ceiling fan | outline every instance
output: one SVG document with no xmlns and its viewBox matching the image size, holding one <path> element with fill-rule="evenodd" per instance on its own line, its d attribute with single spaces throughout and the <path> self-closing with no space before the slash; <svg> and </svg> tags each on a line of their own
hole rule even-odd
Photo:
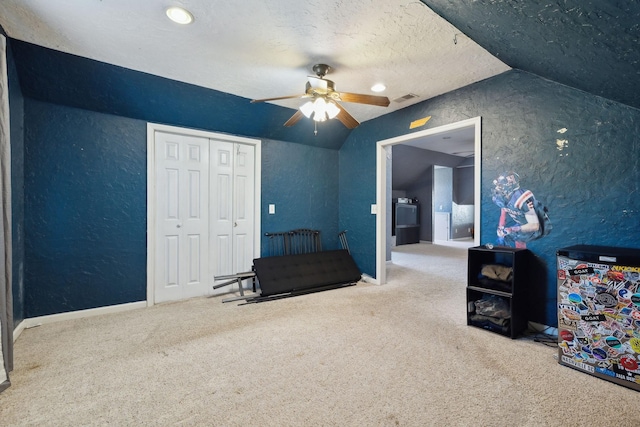
<svg viewBox="0 0 640 427">
<path fill-rule="evenodd" d="M 309 98 L 308 102 L 301 106 L 296 112 L 284 125 L 288 127 L 293 126 L 303 117 L 313 118 L 317 123 L 329 119 L 336 118 L 350 130 L 361 124 L 337 101 L 387 107 L 390 103 L 388 97 L 335 91 L 334 81 L 323 78 L 332 68 L 325 64 L 315 64 L 312 69 L 318 77 L 309 76 L 306 84 L 305 93 L 301 95 L 296 95 L 252 100 L 251 103 L 298 98 L 304 99 Z"/>
</svg>

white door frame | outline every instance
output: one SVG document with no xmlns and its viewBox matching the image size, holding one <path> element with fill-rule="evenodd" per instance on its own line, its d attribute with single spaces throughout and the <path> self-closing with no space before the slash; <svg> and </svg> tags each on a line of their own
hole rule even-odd
<svg viewBox="0 0 640 427">
<path fill-rule="evenodd" d="M 156 167 L 155 156 L 155 131 L 160 132 L 222 140 L 255 146 L 255 209 L 254 216 L 255 224 L 254 247 L 254 257 L 258 258 L 260 254 L 261 232 L 261 140 L 212 132 L 152 123 L 147 123 L 147 306 L 155 305 L 155 263 L 154 250 L 156 246 L 155 231 L 156 179 L 155 172 Z"/>
<path fill-rule="evenodd" d="M 387 163 L 386 148 L 397 144 L 401 144 L 414 139 L 467 127 L 474 126 L 474 146 L 475 150 L 474 169 L 474 244 L 479 246 L 480 238 L 480 204 L 481 200 L 480 193 L 481 167 L 481 116 L 442 126 L 384 140 L 377 141 L 376 182 L 376 204 L 377 208 L 376 223 L 376 278 L 369 280 L 376 284 L 386 284 L 386 213 L 387 181 L 386 177 Z"/>
</svg>

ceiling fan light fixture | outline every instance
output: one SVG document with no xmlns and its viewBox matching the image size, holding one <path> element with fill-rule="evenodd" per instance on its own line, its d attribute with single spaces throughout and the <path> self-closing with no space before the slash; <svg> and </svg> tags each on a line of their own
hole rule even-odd
<svg viewBox="0 0 640 427">
<path fill-rule="evenodd" d="M 166 16 L 174 22 L 185 25 L 193 22 L 194 18 L 192 14 L 187 10 L 180 7 L 175 6 L 173 7 L 169 7 L 166 11 Z"/>
<path fill-rule="evenodd" d="M 329 101 L 327 104 L 326 111 L 327 114 L 330 120 L 334 118 L 339 114 L 340 110 L 338 106 L 332 101 Z"/>
<path fill-rule="evenodd" d="M 299 107 L 300 111 L 308 118 L 313 118 L 314 121 L 321 122 L 334 118 L 340 113 L 340 108 L 331 100 L 327 100 L 323 97 L 318 97 L 313 101 L 309 101 Z"/>
<path fill-rule="evenodd" d="M 314 113 L 313 117 L 315 121 L 321 122 L 327 120 L 327 104 L 326 100 L 322 97 L 318 97 L 313 103 L 314 109 Z"/>
<path fill-rule="evenodd" d="M 336 118 L 340 122 L 349 129 L 353 129 L 360 124 L 341 104 L 343 102 L 388 107 L 390 102 L 386 96 L 382 96 L 336 91 L 334 82 L 323 78 L 326 73 L 332 68 L 325 64 L 317 64 L 312 68 L 318 77 L 308 76 L 304 94 L 251 100 L 251 103 L 264 102 L 298 98 L 307 98 L 307 102 L 300 106 L 289 120 L 284 123 L 284 127 L 291 127 L 304 117 L 313 119 L 316 123 Z"/>
<path fill-rule="evenodd" d="M 306 102 L 306 103 L 299 107 L 300 111 L 306 116 L 304 117 L 310 118 L 314 111 L 314 103 L 310 101 Z"/>
<path fill-rule="evenodd" d="M 371 87 L 371 90 L 374 92 L 382 92 L 387 89 L 385 85 L 381 83 L 377 83 Z"/>
</svg>

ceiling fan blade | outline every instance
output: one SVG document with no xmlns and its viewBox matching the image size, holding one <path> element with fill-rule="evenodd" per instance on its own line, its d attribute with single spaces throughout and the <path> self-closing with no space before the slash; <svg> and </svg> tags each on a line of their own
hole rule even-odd
<svg viewBox="0 0 640 427">
<path fill-rule="evenodd" d="M 339 97 L 341 101 L 345 102 L 365 104 L 387 107 L 390 103 L 388 97 L 363 94 L 359 94 L 343 92 L 339 92 Z"/>
<path fill-rule="evenodd" d="M 337 114 L 335 118 L 339 120 L 345 126 L 350 129 L 354 129 L 356 127 L 360 124 L 352 115 L 345 110 L 343 106 L 336 104 L 340 107 L 340 112 Z"/>
<path fill-rule="evenodd" d="M 253 100 L 249 101 L 252 103 L 265 102 L 270 101 L 287 99 L 300 98 L 308 97 L 307 93 L 302 95 L 298 95 L 286 96 L 270 98 Z"/>
<path fill-rule="evenodd" d="M 297 123 L 304 115 L 300 110 L 296 110 L 296 112 L 283 126 L 290 127 Z"/>
</svg>

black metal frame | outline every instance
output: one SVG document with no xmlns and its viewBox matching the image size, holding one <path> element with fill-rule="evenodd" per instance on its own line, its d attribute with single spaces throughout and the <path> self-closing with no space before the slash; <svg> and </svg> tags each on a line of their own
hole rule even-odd
<svg viewBox="0 0 640 427">
<path fill-rule="evenodd" d="M 291 231 L 270 233 L 264 233 L 267 239 L 269 256 L 272 257 L 277 256 L 298 255 L 318 252 L 322 252 L 321 234 L 319 230 L 307 229 L 296 229 Z M 239 288 L 240 297 L 235 297 L 224 299 L 223 302 L 227 302 L 241 300 L 246 300 L 245 304 L 267 300 L 281 298 L 285 296 L 292 296 L 292 292 L 282 296 L 276 295 L 265 297 L 257 294 L 256 285 L 256 275 L 255 268 L 252 267 L 252 271 L 244 272 L 229 275 L 215 276 L 214 281 L 223 280 L 225 282 L 213 285 L 213 289 L 217 289 L 237 283 Z M 339 238 L 341 247 L 350 253 L 345 230 L 339 233 Z M 244 290 L 242 282 L 251 279 L 252 283 L 252 290 L 254 295 L 245 296 Z M 297 295 L 307 293 L 309 291 L 294 292 L 293 294 Z M 349 283 L 341 286 L 351 285 L 356 283 Z"/>
</svg>

